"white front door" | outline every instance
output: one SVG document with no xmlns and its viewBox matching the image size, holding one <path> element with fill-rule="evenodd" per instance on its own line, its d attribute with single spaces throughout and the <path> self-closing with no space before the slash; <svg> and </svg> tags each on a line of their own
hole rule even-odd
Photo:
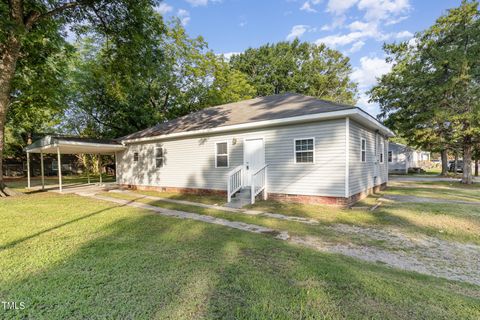
<svg viewBox="0 0 480 320">
<path fill-rule="evenodd" d="M 245 186 L 251 186 L 251 178 L 253 173 L 260 168 L 265 164 L 265 155 L 264 142 L 263 138 L 250 138 L 244 140 L 244 163 L 245 171 L 244 182 Z"/>
</svg>

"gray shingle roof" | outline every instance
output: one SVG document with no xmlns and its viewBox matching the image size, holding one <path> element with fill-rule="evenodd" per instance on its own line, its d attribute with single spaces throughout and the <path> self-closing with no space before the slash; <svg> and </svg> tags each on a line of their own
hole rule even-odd
<svg viewBox="0 0 480 320">
<path fill-rule="evenodd" d="M 119 140 L 136 139 L 180 132 L 208 129 L 225 126 L 269 120 L 274 120 L 299 116 L 330 112 L 351 109 L 355 109 L 356 107 L 323 100 L 312 97 L 288 93 L 263 97 L 207 108 L 167 122 L 161 123 L 153 127 L 119 138 Z"/>
</svg>

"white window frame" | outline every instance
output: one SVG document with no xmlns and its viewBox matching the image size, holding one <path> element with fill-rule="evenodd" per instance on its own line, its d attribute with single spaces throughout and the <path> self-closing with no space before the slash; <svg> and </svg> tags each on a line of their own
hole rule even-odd
<svg viewBox="0 0 480 320">
<path fill-rule="evenodd" d="M 360 138 L 360 162 L 362 163 L 366 163 L 367 161 L 367 140 L 364 138 Z M 363 143 L 365 140 L 365 148 L 363 151 Z M 363 152 L 365 152 L 365 159 L 363 159 Z"/>
<path fill-rule="evenodd" d="M 155 149 L 154 157 L 155 163 L 155 167 L 156 169 L 160 169 L 164 167 L 165 165 L 165 150 L 163 146 L 156 146 Z M 162 156 L 160 157 L 157 156 L 157 150 L 160 149 L 162 150 Z M 157 160 L 158 160 L 160 159 L 162 160 L 162 164 L 159 168 L 157 165 Z"/>
<path fill-rule="evenodd" d="M 214 143 L 215 161 L 215 168 L 229 168 L 230 166 L 230 159 L 229 152 L 230 148 L 228 140 L 226 141 L 218 141 Z M 226 154 L 218 154 L 217 151 L 217 145 L 221 143 L 226 143 L 227 147 L 227 149 Z M 223 156 L 226 155 L 227 157 L 227 166 L 218 166 L 218 160 L 217 156 L 219 155 Z"/>
<path fill-rule="evenodd" d="M 389 150 L 387 154 L 387 159 L 388 163 L 393 163 L 393 151 L 391 150 Z"/>
<path fill-rule="evenodd" d="M 296 138 L 294 139 L 293 148 L 294 154 L 293 152 L 294 162 L 295 164 L 306 165 L 308 165 L 315 164 L 316 160 L 316 155 L 315 157 L 316 151 L 315 137 L 307 137 L 305 138 Z M 296 141 L 300 141 L 301 140 L 313 140 L 313 151 L 312 149 L 313 157 L 313 162 L 297 162 L 297 159 L 296 154 L 299 152 L 310 152 L 309 150 L 305 151 L 297 151 L 296 148 Z"/>
<path fill-rule="evenodd" d="M 382 165 L 384 162 L 384 151 L 385 145 L 383 140 L 380 140 L 380 148 L 379 157 L 379 161 Z"/>
<path fill-rule="evenodd" d="M 139 161 L 139 157 L 140 155 L 138 151 L 135 151 L 133 154 L 133 161 L 134 163 L 138 163 Z M 135 155 L 137 155 L 136 158 L 137 158 L 135 161 Z"/>
</svg>

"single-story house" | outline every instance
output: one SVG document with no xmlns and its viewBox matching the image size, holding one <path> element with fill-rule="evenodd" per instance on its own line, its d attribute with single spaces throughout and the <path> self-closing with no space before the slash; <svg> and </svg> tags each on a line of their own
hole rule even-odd
<svg viewBox="0 0 480 320">
<path fill-rule="evenodd" d="M 118 139 L 125 149 L 116 153 L 117 183 L 134 188 L 185 192 L 225 194 L 227 201 L 247 190 L 252 201 L 259 195 L 280 200 L 349 205 L 370 193 L 385 186 L 388 180 L 388 169 L 385 157 L 388 150 L 388 138 L 394 136 L 393 132 L 360 108 L 296 94 L 280 94 L 207 108 Z"/>
<path fill-rule="evenodd" d="M 408 173 L 410 169 L 421 168 L 428 164 L 430 161 L 430 152 L 423 151 L 417 150 L 413 148 L 399 143 L 389 142 L 388 159 L 388 165 L 389 173 L 395 173 L 404 174 Z"/>
</svg>

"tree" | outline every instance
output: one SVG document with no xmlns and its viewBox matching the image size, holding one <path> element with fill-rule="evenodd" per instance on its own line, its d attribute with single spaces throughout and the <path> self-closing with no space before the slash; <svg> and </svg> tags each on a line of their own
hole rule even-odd
<svg viewBox="0 0 480 320">
<path fill-rule="evenodd" d="M 231 67 L 247 75 L 248 82 L 256 89 L 257 95 L 262 96 L 290 92 L 308 95 L 341 103 L 354 104 L 358 86 L 350 80 L 350 75 L 352 71 L 348 57 L 343 56 L 340 52 L 328 48 L 324 45 L 316 45 L 296 40 L 292 42 L 281 42 L 274 44 L 268 44 L 255 49 L 251 48 L 240 54 L 232 56 L 230 60 Z"/>
<path fill-rule="evenodd" d="M 165 120 L 175 118 L 205 107 L 252 98 L 255 94 L 254 88 L 247 83 L 245 75 L 231 68 L 223 59 L 207 49 L 207 45 L 202 38 L 190 38 L 177 20 L 166 26 L 159 15 L 154 14 L 149 28 L 151 36 L 126 46 L 118 47 L 114 44 L 104 42 L 99 44 L 93 39 L 87 38 L 78 43 L 78 54 L 73 61 L 72 70 L 71 99 L 67 117 L 74 120 L 66 121 L 64 128 L 77 134 L 93 136 L 114 138 L 147 128 Z"/>
<path fill-rule="evenodd" d="M 447 14 L 436 21 L 435 25 L 423 32 L 416 35 L 414 41 L 384 46 L 390 61 L 395 62 L 391 72 L 383 76 L 377 85 L 370 92 L 372 100 L 378 102 L 382 109 L 381 117 L 387 118 L 386 122 L 415 146 L 425 147 L 442 153 L 442 173 L 446 173 L 447 153 L 449 149 L 456 149 L 459 144 L 463 150 L 464 165 L 462 183 L 472 183 L 471 167 L 472 149 L 480 132 L 479 120 L 480 116 L 479 75 L 480 31 L 478 6 L 477 2 L 464 1 L 459 8 L 449 10 Z"/>
<path fill-rule="evenodd" d="M 4 145 L 4 133 L 7 113 L 11 104 L 14 87 L 14 80 L 17 70 L 17 66 L 28 54 L 27 49 L 31 49 L 27 44 L 37 38 L 44 38 L 45 41 L 49 41 L 48 34 L 45 30 L 51 30 L 62 24 L 68 23 L 86 31 L 99 32 L 110 36 L 118 42 L 125 42 L 136 37 L 142 37 L 142 29 L 143 21 L 149 17 L 153 11 L 153 1 L 147 0 L 81 0 L 68 2 L 64 1 L 38 0 L 12 0 L 0 2 L 0 191 L 4 189 L 2 166 Z"/>
</svg>

